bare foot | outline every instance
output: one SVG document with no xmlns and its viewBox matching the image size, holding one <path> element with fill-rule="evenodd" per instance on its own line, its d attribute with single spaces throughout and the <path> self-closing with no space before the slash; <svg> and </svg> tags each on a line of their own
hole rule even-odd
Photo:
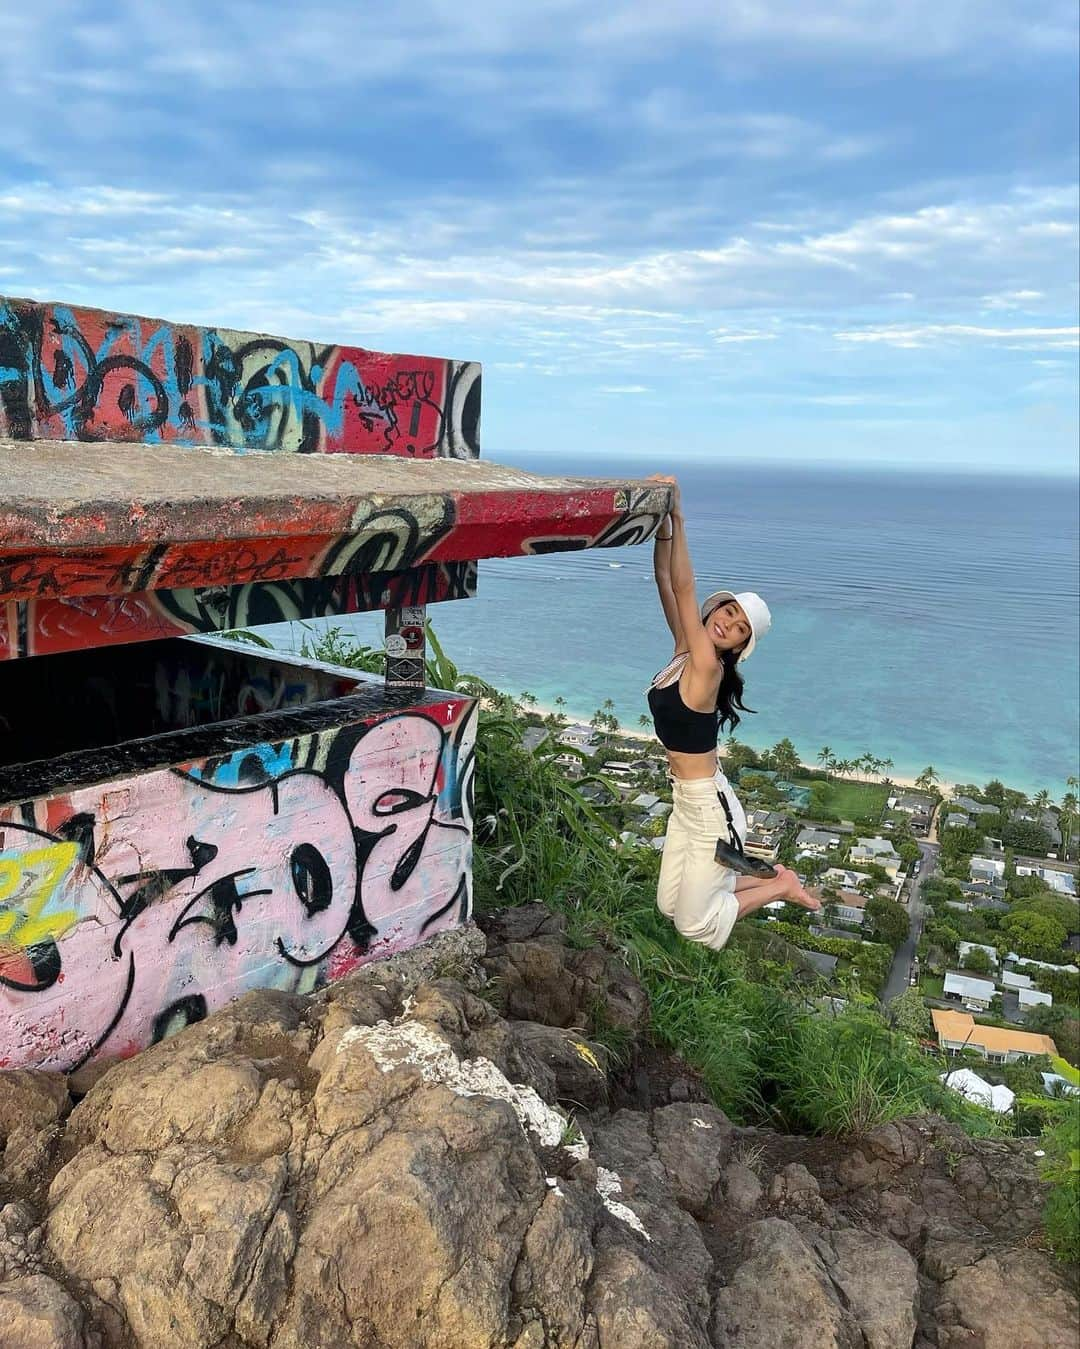
<svg viewBox="0 0 1080 1349">
<path fill-rule="evenodd" d="M 784 899 L 807 909 L 812 912 L 818 912 L 822 907 L 820 901 L 808 894 L 794 871 L 785 867 L 778 867 L 778 871 L 785 883 L 783 895 Z"/>
</svg>

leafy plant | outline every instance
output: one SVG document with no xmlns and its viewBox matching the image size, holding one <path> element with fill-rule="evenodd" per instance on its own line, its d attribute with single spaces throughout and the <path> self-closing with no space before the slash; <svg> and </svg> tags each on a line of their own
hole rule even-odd
<svg viewBox="0 0 1080 1349">
<path fill-rule="evenodd" d="M 1080 1097 L 1067 1090 L 1059 1096 L 1020 1097 L 1020 1104 L 1043 1119 L 1042 1143 L 1045 1154 L 1041 1168 L 1043 1178 L 1052 1185 L 1043 1212 L 1044 1228 L 1057 1256 L 1075 1263 L 1080 1261 Z M 1080 1072 L 1061 1058 L 1052 1058 L 1052 1069 L 1065 1079 L 1066 1086 L 1080 1091 Z"/>
</svg>

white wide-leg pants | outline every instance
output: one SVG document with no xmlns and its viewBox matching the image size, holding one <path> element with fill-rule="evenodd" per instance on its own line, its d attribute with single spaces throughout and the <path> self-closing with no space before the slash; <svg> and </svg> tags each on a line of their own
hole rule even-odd
<svg viewBox="0 0 1080 1349">
<path fill-rule="evenodd" d="M 725 796 L 739 840 L 745 840 L 746 814 L 723 772 L 718 769 L 714 778 L 686 781 L 672 777 L 673 811 L 669 819 L 662 857 L 657 898 L 658 906 L 685 938 L 719 950 L 727 943 L 739 911 L 735 891 L 736 873 L 715 861 L 715 845 L 719 839 L 730 842 L 730 829 L 720 796 Z"/>
</svg>

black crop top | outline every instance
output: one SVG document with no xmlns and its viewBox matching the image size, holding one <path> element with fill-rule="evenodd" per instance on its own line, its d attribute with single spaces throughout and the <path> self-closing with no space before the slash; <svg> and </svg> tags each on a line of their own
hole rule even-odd
<svg viewBox="0 0 1080 1349">
<path fill-rule="evenodd" d="M 648 692 L 648 703 L 653 716 L 656 733 L 662 744 L 669 750 L 682 753 L 706 753 L 715 750 L 719 727 L 719 711 L 702 712 L 686 707 L 679 689 L 679 680 L 675 681 L 664 688 L 652 687 Z"/>
</svg>

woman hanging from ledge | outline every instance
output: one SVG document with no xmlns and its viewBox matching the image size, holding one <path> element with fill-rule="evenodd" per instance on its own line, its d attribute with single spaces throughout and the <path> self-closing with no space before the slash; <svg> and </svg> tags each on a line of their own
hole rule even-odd
<svg viewBox="0 0 1080 1349">
<path fill-rule="evenodd" d="M 667 751 L 673 801 L 662 858 L 657 899 L 659 907 L 685 938 L 718 949 L 726 945 L 736 920 L 778 899 L 816 911 L 821 905 L 808 895 L 794 871 L 748 856 L 743 849 L 747 817 L 718 763 L 717 736 L 725 724 L 734 731 L 742 709 L 743 680 L 738 669 L 768 630 L 772 619 L 765 603 L 756 593 L 715 592 L 698 607 L 678 484 L 666 474 L 653 477 L 672 484 L 673 496 L 668 526 L 655 535 L 654 572 L 663 611 L 674 638 L 674 657 L 655 677 L 647 693 L 657 735 Z"/>
</svg>

